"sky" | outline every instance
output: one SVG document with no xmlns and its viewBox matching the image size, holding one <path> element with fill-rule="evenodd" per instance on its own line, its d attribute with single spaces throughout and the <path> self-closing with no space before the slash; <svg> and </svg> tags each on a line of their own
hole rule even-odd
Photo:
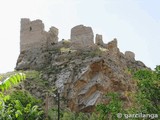
<svg viewBox="0 0 160 120">
<path fill-rule="evenodd" d="M 13 71 L 16 65 L 17 59 L 20 53 L 20 22 L 21 18 L 30 18 L 30 20 L 41 19 L 45 25 L 45 30 L 48 31 L 51 26 L 56 26 L 59 30 L 59 40 L 64 39 L 70 39 L 70 32 L 71 28 L 77 25 L 82 24 L 86 26 L 91 26 L 93 30 L 94 34 L 103 34 L 103 42 L 107 43 L 117 37 L 118 42 L 118 46 L 121 52 L 130 51 L 134 52 L 137 60 L 139 60 L 149 67 L 153 69 L 156 65 L 160 65 L 160 56 L 158 53 L 160 50 L 159 43 L 160 45 L 160 1 L 158 0 L 0 0 L 0 64 L 0 73 L 4 73 L 6 72 Z"/>
</svg>

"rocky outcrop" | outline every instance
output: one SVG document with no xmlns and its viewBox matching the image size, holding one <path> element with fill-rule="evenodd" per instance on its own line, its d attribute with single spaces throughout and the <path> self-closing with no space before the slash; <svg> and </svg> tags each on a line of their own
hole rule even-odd
<svg viewBox="0 0 160 120">
<path fill-rule="evenodd" d="M 134 53 L 130 51 L 126 51 L 125 54 L 125 56 L 128 60 L 133 61 L 135 60 L 135 54 Z"/>
<path fill-rule="evenodd" d="M 29 90 L 33 94 L 40 98 L 45 99 L 45 92 L 51 90 L 55 86 L 60 93 L 60 95 L 64 100 L 61 104 L 66 107 L 73 111 L 92 112 L 97 104 L 102 103 L 108 103 L 108 99 L 105 99 L 105 95 L 110 92 L 116 92 L 120 93 L 121 97 L 125 103 L 125 106 L 129 107 L 131 100 L 125 96 L 125 91 L 129 92 L 135 90 L 135 85 L 128 71 L 130 70 L 135 71 L 139 69 L 148 68 L 141 62 L 135 60 L 135 56 L 133 52 L 128 51 L 124 54 L 120 52 L 117 43 L 117 39 L 115 39 L 106 44 L 103 43 L 102 36 L 97 34 L 96 37 L 96 44 L 94 44 L 93 39 L 93 32 L 91 27 L 86 27 L 82 25 L 77 26 L 71 29 L 71 40 L 64 40 L 58 42 L 58 29 L 54 27 L 50 28 L 49 32 L 44 32 L 44 26 L 40 20 L 32 22 L 26 19 L 22 20 L 21 35 L 21 52 L 17 61 L 16 70 L 36 70 L 40 72 L 39 78 L 36 78 L 36 82 L 32 79 L 28 79 L 25 84 L 25 89 Z M 49 96 L 50 102 L 57 101 L 51 96 Z"/>
<path fill-rule="evenodd" d="M 76 48 L 80 47 L 80 48 L 84 47 L 88 47 L 93 45 L 94 43 L 94 39 L 93 41 L 94 37 L 93 32 L 91 27 L 87 27 L 83 25 L 79 25 L 74 27 L 71 29 L 71 41 Z"/>
<path fill-rule="evenodd" d="M 129 92 L 135 90 L 135 87 L 130 75 L 126 71 L 130 69 L 133 70 L 141 69 L 147 67 L 143 64 L 139 64 L 139 61 L 134 61 L 130 62 L 122 53 L 118 53 L 119 57 L 118 55 L 115 59 L 111 54 L 107 54 L 111 51 L 100 51 L 104 54 L 99 54 L 92 55 L 91 51 L 81 50 L 83 51 L 66 52 L 60 53 L 62 52 L 54 51 L 50 51 L 51 55 L 46 58 L 50 59 L 45 63 L 49 62 L 47 66 L 40 70 L 41 72 L 41 77 L 47 86 L 47 88 L 43 87 L 41 89 L 37 83 L 33 83 L 33 79 L 29 81 L 26 86 L 28 90 L 30 90 L 33 95 L 39 95 L 36 97 L 41 97 L 45 100 L 45 90 L 53 88 L 51 87 L 56 86 L 60 92 L 61 98 L 64 98 L 64 101 L 61 101 L 61 105 L 69 108 L 70 110 L 80 112 L 78 111 L 85 112 L 90 112 L 94 111 L 96 105 L 100 103 L 108 103 L 107 99 L 105 99 L 105 95 L 110 92 L 118 92 L 121 96 L 126 105 L 129 105 L 129 101 L 124 94 L 127 90 Z M 51 96 L 50 101 L 51 103 L 55 101 Z M 31 86 L 37 86 L 31 89 L 30 88 Z M 38 94 L 40 90 L 42 94 Z M 44 54 L 46 53 L 42 53 L 42 55 Z"/>
</svg>

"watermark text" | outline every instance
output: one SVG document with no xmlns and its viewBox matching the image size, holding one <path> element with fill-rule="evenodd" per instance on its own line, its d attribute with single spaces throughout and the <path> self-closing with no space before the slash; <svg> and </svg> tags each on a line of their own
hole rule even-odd
<svg viewBox="0 0 160 120">
<path fill-rule="evenodd" d="M 123 118 L 127 119 L 132 118 L 140 118 L 149 119 L 147 118 L 152 119 L 158 118 L 158 114 L 146 114 L 142 113 L 132 114 L 126 114 L 118 113 L 117 116 L 119 118 Z"/>
</svg>

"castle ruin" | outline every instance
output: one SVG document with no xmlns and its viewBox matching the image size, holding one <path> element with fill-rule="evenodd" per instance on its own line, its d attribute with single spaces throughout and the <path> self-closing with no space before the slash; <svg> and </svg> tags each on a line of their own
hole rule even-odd
<svg viewBox="0 0 160 120">
<path fill-rule="evenodd" d="M 65 46 L 61 46 L 62 41 L 58 41 L 58 36 L 59 30 L 55 27 L 51 27 L 48 32 L 44 30 L 44 25 L 42 21 L 37 19 L 38 20 L 31 21 L 27 18 L 22 18 L 21 20 L 20 39 L 20 54 L 17 62 L 16 69 L 40 69 L 44 67 L 48 60 L 48 62 L 51 60 L 47 59 L 51 56 L 46 52 L 46 53 L 44 51 L 52 50 L 56 48 L 56 46 L 59 46 L 63 47 Z M 106 44 L 103 42 L 103 38 L 101 34 L 96 34 L 95 40 L 95 44 L 94 41 L 94 34 L 92 29 L 93 28 L 82 25 L 77 25 L 71 29 L 71 34 L 69 42 L 71 43 L 70 45 L 70 49 L 79 50 L 83 50 L 87 48 L 87 49 L 101 47 L 109 50 L 112 55 L 112 57 L 117 58 L 115 57 L 119 54 L 119 50 L 117 44 L 117 40 L 115 39 L 112 41 Z M 128 52 L 123 56 L 126 56 L 130 61 L 130 59 L 134 60 L 134 53 Z M 44 53 L 46 54 L 42 54 L 43 53 Z"/>
<path fill-rule="evenodd" d="M 78 47 L 82 48 L 83 47 L 88 47 L 93 45 L 94 43 L 94 36 L 93 31 L 91 27 L 87 27 L 83 25 L 78 25 L 74 27 L 71 29 L 71 41 L 74 47 L 75 45 L 78 49 Z"/>
<path fill-rule="evenodd" d="M 54 27 L 51 27 L 49 31 L 47 33 L 44 29 L 44 25 L 41 20 L 36 20 L 32 21 L 28 20 L 30 19 L 25 18 L 21 19 L 21 23 L 20 38 L 20 50 L 21 52 L 24 51 L 34 48 L 47 48 L 49 44 L 57 43 L 58 41 L 58 29 Z"/>
<path fill-rule="evenodd" d="M 39 77 L 41 78 L 36 78 L 36 82 L 32 79 L 26 80 L 24 87 L 33 94 L 37 97 L 44 99 L 46 98 L 46 91 L 53 90 L 53 86 L 59 89 L 61 93 L 60 95 L 65 99 L 64 105 L 70 108 L 70 110 L 78 112 L 80 111 L 85 112 L 92 112 L 97 104 L 102 103 L 106 103 L 109 101 L 104 99 L 106 94 L 107 93 L 115 91 L 121 91 L 123 100 L 127 100 L 124 93 L 131 90 L 135 88 L 131 83 L 131 75 L 126 73 L 126 70 L 128 73 L 128 68 L 135 70 L 147 67 L 141 62 L 135 60 L 135 53 L 128 51 L 124 53 L 126 54 L 121 53 L 118 47 L 117 43 L 117 39 L 112 40 L 106 44 L 103 41 L 103 36 L 96 33 L 95 42 L 94 44 L 94 34 L 92 28 L 81 25 L 76 26 L 71 29 L 71 36 L 70 40 L 66 40 L 58 41 L 58 29 L 52 26 L 48 32 L 44 30 L 44 25 L 41 20 L 37 20 L 31 21 L 26 18 L 21 19 L 20 44 L 20 53 L 19 57 L 17 61 L 16 70 L 34 70 L 41 71 Z M 54 100 L 52 96 L 50 96 L 49 103 L 52 103 Z"/>
<path fill-rule="evenodd" d="M 42 21 L 40 20 L 29 21 L 31 20 L 27 18 L 22 18 L 21 21 L 20 39 L 20 52 L 29 50 L 34 49 L 47 49 L 52 45 L 56 43 L 58 43 L 58 29 L 55 27 L 51 27 L 49 31 L 47 33 L 44 29 L 44 25 Z M 98 45 L 102 46 L 107 48 L 107 44 L 103 43 L 102 35 L 96 34 L 95 41 L 95 45 L 94 42 L 94 35 L 93 31 L 91 27 L 87 27 L 83 25 L 77 25 L 71 29 L 71 33 L 70 40 L 72 44 L 72 47 L 75 49 L 86 47 L 86 48 L 91 46 Z M 118 45 L 114 46 L 117 47 L 117 46 Z"/>
</svg>

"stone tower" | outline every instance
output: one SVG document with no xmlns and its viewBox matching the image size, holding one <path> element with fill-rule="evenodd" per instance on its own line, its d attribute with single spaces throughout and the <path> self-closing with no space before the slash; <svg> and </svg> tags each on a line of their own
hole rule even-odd
<svg viewBox="0 0 160 120">
<path fill-rule="evenodd" d="M 74 44 L 72 45 L 78 48 L 84 47 L 88 47 L 94 45 L 94 36 L 93 31 L 91 27 L 87 27 L 83 25 L 78 25 L 74 27 L 71 29 L 71 42 Z"/>
<path fill-rule="evenodd" d="M 20 39 L 20 52 L 32 49 L 33 48 L 46 48 L 49 44 L 58 42 L 58 29 L 54 27 L 51 27 L 49 31 L 50 32 L 46 32 L 44 29 L 44 25 L 42 21 L 41 20 L 37 20 L 31 21 L 30 20 L 26 18 L 22 18 L 21 21 Z"/>
</svg>

